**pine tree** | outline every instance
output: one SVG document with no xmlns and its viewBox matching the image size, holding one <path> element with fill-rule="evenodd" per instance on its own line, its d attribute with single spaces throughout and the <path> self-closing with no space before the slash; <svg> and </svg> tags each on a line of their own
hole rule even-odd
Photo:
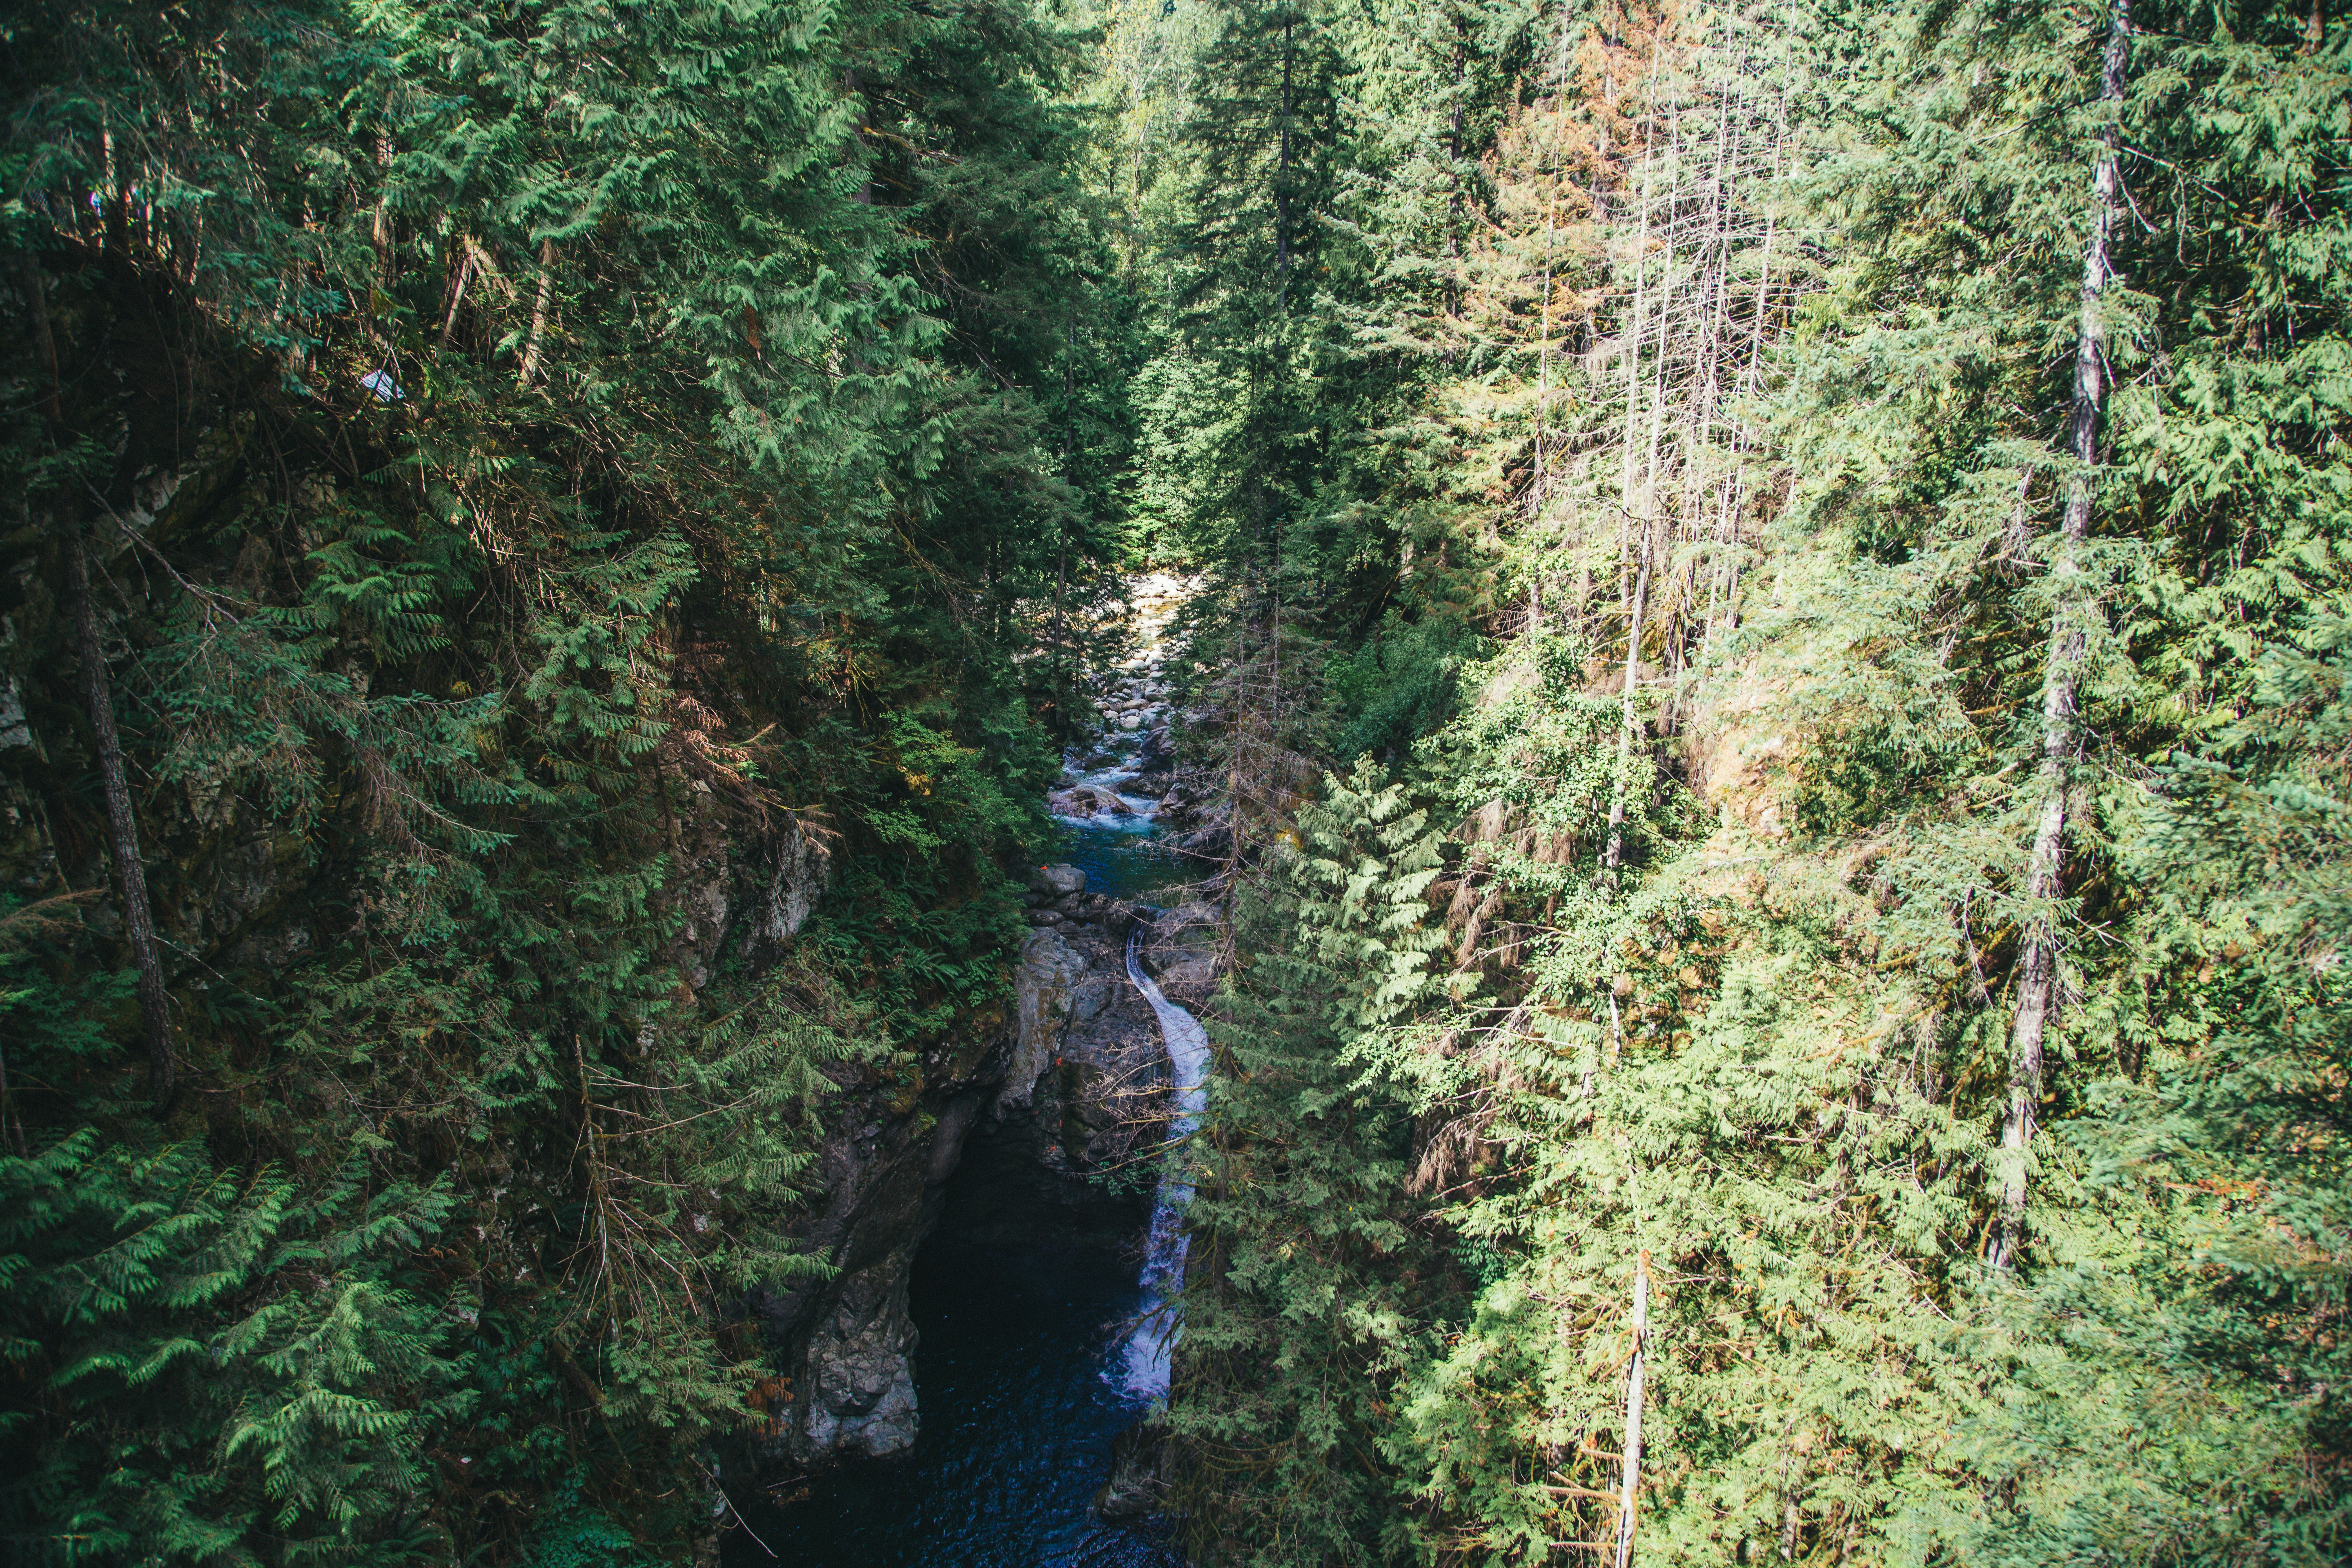
<svg viewBox="0 0 2352 1568">
<path fill-rule="evenodd" d="M 1328 778 L 1322 799 L 1298 816 L 1300 845 L 1250 885 L 1238 916 L 1240 946 L 1253 956 L 1223 993 L 1212 1030 L 1219 1072 L 1196 1148 L 1192 1257 L 1171 1422 L 1196 1544 L 1234 1562 L 1381 1561 L 1392 1547 L 1391 1478 L 1378 1450 L 1383 1380 L 1415 1354 L 1429 1287 L 1422 1245 L 1404 1223 L 1402 1157 L 1412 1125 L 1396 1095 L 1357 1080 L 1356 1043 L 1406 1013 L 1433 983 L 1427 966 L 1439 937 L 1425 926 L 1423 895 L 1441 865 L 1426 819 L 1365 769 L 1345 782 Z"/>
</svg>

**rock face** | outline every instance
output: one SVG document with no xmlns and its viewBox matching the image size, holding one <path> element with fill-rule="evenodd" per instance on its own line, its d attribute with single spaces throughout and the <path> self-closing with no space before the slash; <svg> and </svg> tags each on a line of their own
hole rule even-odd
<svg viewBox="0 0 2352 1568">
<path fill-rule="evenodd" d="M 1046 798 L 1048 811 L 1057 816 L 1086 818 L 1100 816 L 1117 816 L 1129 814 L 1129 807 L 1115 792 L 1097 785 L 1079 784 L 1049 794 Z"/>
<path fill-rule="evenodd" d="M 1084 876 L 1072 868 L 1048 867 L 1033 875 L 1034 919 L 1053 921 L 1027 937 L 1015 972 L 1016 1021 L 1004 1074 L 971 1134 L 969 1188 L 988 1197 L 950 1215 L 950 1223 L 965 1239 L 1008 1242 L 1054 1237 L 1124 1244 L 1140 1226 L 1149 1196 L 1139 1181 L 1128 1191 L 1101 1178 L 1133 1164 L 1139 1149 L 1160 1134 L 1162 1061 L 1156 1020 L 1125 973 L 1126 936 L 1150 915 L 1136 905 L 1084 891 Z"/>
<path fill-rule="evenodd" d="M 1057 931 L 1049 928 L 1034 931 L 1024 942 L 1015 978 L 1018 1024 L 1010 1068 L 997 1103 L 1000 1109 L 1028 1108 L 1076 1009 L 1077 984 L 1087 972 L 1088 959 Z"/>
<path fill-rule="evenodd" d="M 1029 875 L 1027 885 L 1033 893 L 1047 899 L 1069 898 L 1084 893 L 1087 880 L 1087 874 L 1076 867 L 1065 864 L 1041 866 Z"/>
<path fill-rule="evenodd" d="M 1142 963 L 1171 1000 L 1191 1006 L 1205 1001 L 1213 991 L 1222 961 L 1217 911 L 1206 901 L 1191 901 L 1172 910 L 1159 912 L 1149 924 L 1140 955 Z"/>
<path fill-rule="evenodd" d="M 801 1250 L 835 1264 L 832 1279 L 775 1285 L 757 1303 L 786 1370 L 757 1459 L 802 1466 L 843 1455 L 886 1456 L 912 1443 L 920 1426 L 913 1382 L 919 1335 L 908 1313 L 908 1277 L 919 1245 L 944 1218 L 963 1239 L 1013 1241 L 1049 1238 L 1124 1244 L 1141 1226 L 1148 1192 L 1123 1193 L 1090 1178 L 1134 1163 L 1139 1147 L 1159 1135 L 1160 1055 L 1156 1022 L 1124 973 L 1126 934 L 1152 912 L 1087 891 L 1084 872 L 1061 865 L 1038 868 L 1027 877 L 1034 918 L 1051 918 L 1025 939 L 1014 973 L 1014 1008 L 957 1055 L 929 1061 L 919 1090 L 847 1083 L 832 1105 L 816 1181 L 821 1206 L 793 1230 Z M 961 1172 L 957 1211 L 949 1210 L 949 1179 Z M 1171 952 L 1183 949 L 1177 926 L 1170 926 Z"/>
<path fill-rule="evenodd" d="M 1113 1441 L 1112 1474 L 1092 1500 L 1092 1510 L 1097 1518 L 1115 1523 L 1131 1522 L 1158 1513 L 1165 1507 L 1166 1431 L 1155 1421 L 1149 1418 L 1119 1434 Z"/>
<path fill-rule="evenodd" d="M 857 1452 L 877 1458 L 911 1445 L 919 1430 L 912 1359 L 917 1335 L 908 1313 L 908 1279 L 912 1249 L 894 1254 L 882 1264 L 855 1277 L 810 1342 L 807 1363 L 814 1388 L 794 1457 L 805 1459 L 822 1454 Z"/>
<path fill-rule="evenodd" d="M 773 1384 L 768 1434 L 756 1444 L 759 1463 L 804 1465 L 841 1454 L 887 1455 L 913 1442 L 919 1424 L 912 1372 L 918 1336 L 908 1310 L 908 1286 L 914 1256 L 940 1214 L 943 1186 L 957 1166 L 967 1133 L 981 1105 L 990 1060 L 950 1064 L 926 1093 L 887 1097 L 888 1085 L 851 1086 L 825 1110 L 828 1126 L 815 1175 L 820 1206 L 789 1231 L 800 1252 L 831 1261 L 837 1271 L 828 1279 L 777 1281 L 753 1299 L 784 1373 Z"/>
</svg>

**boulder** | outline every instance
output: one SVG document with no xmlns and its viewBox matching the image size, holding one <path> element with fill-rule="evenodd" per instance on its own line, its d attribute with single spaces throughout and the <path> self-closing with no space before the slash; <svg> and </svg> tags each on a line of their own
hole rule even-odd
<svg viewBox="0 0 2352 1568">
<path fill-rule="evenodd" d="M 911 1358 L 917 1336 L 907 1306 L 907 1271 L 912 1248 L 853 1280 L 812 1342 L 807 1367 L 815 1385 L 798 1451 L 803 1460 L 852 1449 L 877 1458 L 903 1449 L 914 1441 L 919 1426 Z"/>
<path fill-rule="evenodd" d="M 1074 988 L 1072 994 L 1071 1016 L 1074 1023 L 1089 1023 L 1099 1016 L 1119 999 L 1123 978 L 1090 970 Z"/>
<path fill-rule="evenodd" d="M 1024 882 L 1030 890 L 1052 898 L 1060 899 L 1083 892 L 1087 883 L 1087 872 L 1065 862 L 1039 867 L 1028 873 Z"/>
<path fill-rule="evenodd" d="M 1153 1419 L 1148 1418 L 1114 1437 L 1111 1477 L 1094 1497 L 1091 1510 L 1098 1519 L 1114 1523 L 1129 1523 L 1160 1513 L 1164 1507 L 1165 1428 Z"/>
<path fill-rule="evenodd" d="M 1128 807 L 1114 792 L 1097 785 L 1080 784 L 1071 788 L 1049 793 L 1046 801 L 1048 811 L 1057 816 L 1090 819 L 1097 816 L 1129 815 Z"/>
<path fill-rule="evenodd" d="M 1172 998 L 1180 1002 L 1202 998 L 1213 988 L 1219 969 L 1217 912 L 1207 902 L 1195 900 L 1156 914 L 1148 925 L 1140 955 L 1143 966 Z"/>
<path fill-rule="evenodd" d="M 1027 1107 L 1031 1104 L 1038 1078 L 1045 1073 L 1060 1044 L 1073 1011 L 1073 989 L 1087 971 L 1086 960 L 1055 928 L 1034 930 L 1025 942 L 1013 976 L 1018 1020 L 1013 1058 L 998 1103 L 1000 1107 Z"/>
<path fill-rule="evenodd" d="M 1170 840 L 1171 845 L 1181 853 L 1196 859 L 1208 860 L 1222 860 L 1231 852 L 1232 837 L 1229 823 L 1220 816 L 1213 818 L 1196 830 Z"/>
</svg>

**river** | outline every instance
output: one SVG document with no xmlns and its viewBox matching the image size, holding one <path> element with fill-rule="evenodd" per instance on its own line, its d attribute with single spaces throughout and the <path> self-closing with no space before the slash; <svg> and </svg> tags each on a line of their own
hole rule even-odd
<svg viewBox="0 0 2352 1568">
<path fill-rule="evenodd" d="M 920 1431 L 910 1449 L 883 1460 L 845 1461 L 774 1482 L 723 1540 L 726 1568 L 784 1563 L 809 1568 L 1181 1568 L 1164 1521 L 1127 1527 L 1096 1520 L 1089 1504 L 1110 1473 L 1112 1440 L 1166 1395 L 1185 1249 L 1181 1215 L 1190 1193 L 1171 1148 L 1139 1247 L 966 1243 L 943 1231 L 916 1258 L 909 1301 L 919 1339 L 914 1364 Z M 1181 873 L 1154 846 L 1153 801 L 1123 791 L 1135 778 L 1142 736 L 1112 723 L 1103 751 L 1071 758 L 1066 780 L 1118 795 L 1122 809 L 1062 822 L 1061 859 L 1087 871 L 1089 889 L 1124 898 L 1148 893 Z M 1204 1106 L 1208 1044 L 1200 1022 L 1160 993 L 1129 941 L 1127 972 L 1158 1019 L 1168 1054 L 1171 1145 L 1192 1131 Z M 1157 626 L 1146 645 L 1156 657 Z"/>
</svg>

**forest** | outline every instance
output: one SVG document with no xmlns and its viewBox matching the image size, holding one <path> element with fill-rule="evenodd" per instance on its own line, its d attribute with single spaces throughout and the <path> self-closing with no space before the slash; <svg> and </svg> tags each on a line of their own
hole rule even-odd
<svg viewBox="0 0 2352 1568">
<path fill-rule="evenodd" d="M 818 1223 L 856 1124 L 931 1129 L 1001 1070 L 1051 790 L 1088 734 L 1139 574 L 1177 573 L 1172 747 L 1215 829 L 1190 874 L 1216 926 L 1206 1111 L 1178 1153 L 1192 1184 L 1160 1503 L 1198 1564 L 2333 1564 L 2352 1541 L 2352 19 L 2312 0 L 22 0 L 0 32 L 0 1534 L 9 1563 L 586 1565 L 714 1561 L 734 1478 L 797 1408 L 777 1324 L 849 1264 Z"/>
</svg>

